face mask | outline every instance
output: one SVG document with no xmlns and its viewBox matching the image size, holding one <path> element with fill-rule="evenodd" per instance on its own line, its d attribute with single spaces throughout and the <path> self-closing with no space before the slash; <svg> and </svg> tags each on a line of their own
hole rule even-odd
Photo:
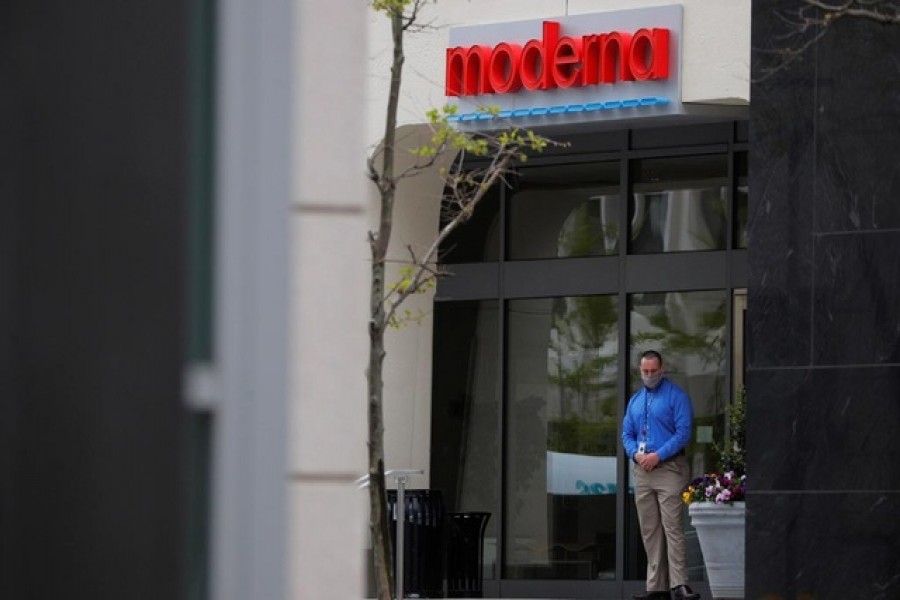
<svg viewBox="0 0 900 600">
<path fill-rule="evenodd" d="M 662 373 L 657 373 L 653 375 L 645 377 L 646 376 L 642 376 L 642 380 L 644 384 L 647 388 L 652 389 L 656 387 L 660 382 L 662 377 Z"/>
</svg>

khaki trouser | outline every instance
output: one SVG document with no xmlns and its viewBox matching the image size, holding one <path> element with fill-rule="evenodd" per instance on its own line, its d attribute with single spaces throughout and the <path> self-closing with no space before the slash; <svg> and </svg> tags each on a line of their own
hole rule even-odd
<svg viewBox="0 0 900 600">
<path fill-rule="evenodd" d="M 634 464 L 635 486 L 635 501 L 644 545 L 648 561 L 646 590 L 651 591 L 667 591 L 672 587 L 688 583 L 683 523 L 683 502 L 681 494 L 690 477 L 687 457 L 678 456 L 659 465 L 649 473 Z"/>
</svg>

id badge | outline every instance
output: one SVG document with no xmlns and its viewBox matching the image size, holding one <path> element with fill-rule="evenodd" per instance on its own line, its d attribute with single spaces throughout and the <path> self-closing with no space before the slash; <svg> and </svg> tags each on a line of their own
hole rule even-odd
<svg viewBox="0 0 900 600">
<path fill-rule="evenodd" d="M 646 449 L 646 442 L 640 442 L 638 445 L 638 453 L 645 453 Z"/>
</svg>

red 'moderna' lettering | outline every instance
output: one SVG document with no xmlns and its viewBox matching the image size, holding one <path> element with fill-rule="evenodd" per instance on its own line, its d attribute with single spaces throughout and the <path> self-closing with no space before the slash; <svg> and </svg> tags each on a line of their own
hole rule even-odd
<svg viewBox="0 0 900 600">
<path fill-rule="evenodd" d="M 573 37 L 560 37 L 560 24 L 553 21 L 544 21 L 541 40 L 531 39 L 522 46 L 507 42 L 501 42 L 492 48 L 482 45 L 448 48 L 446 52 L 445 96 L 469 96 L 493 93 L 504 94 L 517 92 L 523 87 L 529 90 L 543 90 L 602 84 L 613 84 L 617 81 L 641 81 L 667 79 L 669 75 L 669 30 L 664 28 L 641 29 L 633 33 L 617 31 Z"/>
</svg>

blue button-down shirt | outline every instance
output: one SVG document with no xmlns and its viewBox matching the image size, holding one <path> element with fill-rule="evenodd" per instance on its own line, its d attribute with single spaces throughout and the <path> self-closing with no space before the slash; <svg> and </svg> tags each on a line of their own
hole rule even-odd
<svg viewBox="0 0 900 600">
<path fill-rule="evenodd" d="M 622 440 L 628 458 L 633 459 L 641 441 L 646 441 L 646 453 L 656 452 L 662 462 L 674 456 L 686 446 L 690 440 L 693 424 L 693 407 L 689 396 L 679 387 L 664 377 L 655 389 L 649 391 L 644 385 L 629 401 L 623 424 Z M 645 421 L 648 421 L 645 438 Z"/>
</svg>

